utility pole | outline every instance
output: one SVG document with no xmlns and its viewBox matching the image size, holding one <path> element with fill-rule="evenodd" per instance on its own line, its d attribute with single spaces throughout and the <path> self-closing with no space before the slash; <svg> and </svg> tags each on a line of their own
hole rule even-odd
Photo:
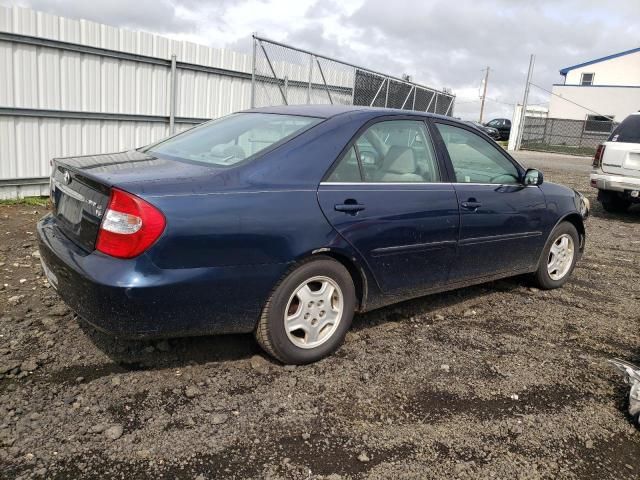
<svg viewBox="0 0 640 480">
<path fill-rule="evenodd" d="M 482 123 L 483 119 L 484 108 L 487 89 L 488 80 L 490 68 L 488 67 L 487 66 L 484 79 L 483 92 L 481 99 L 481 105 L 479 119 L 479 123 Z"/>
<path fill-rule="evenodd" d="M 524 129 L 524 125 L 529 93 L 531 81 L 532 76 L 535 62 L 535 55 L 531 53 L 528 72 L 523 97 L 522 108 L 519 121 L 517 138 L 515 148 L 516 151 L 520 149 Z"/>
</svg>

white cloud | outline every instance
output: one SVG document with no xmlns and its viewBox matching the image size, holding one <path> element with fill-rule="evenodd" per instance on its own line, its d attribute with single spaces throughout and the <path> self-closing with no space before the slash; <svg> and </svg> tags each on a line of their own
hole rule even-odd
<svg viewBox="0 0 640 480">
<path fill-rule="evenodd" d="M 636 46 L 635 20 L 640 16 L 640 2 L 616 2 L 615 8 L 599 0 L 540 0 L 533 2 L 526 0 L 432 0 L 425 2 L 410 0 L 192 0 L 111 0 L 107 2 L 80 0 L 18 0 L 33 8 L 69 17 L 84 18 L 127 28 L 140 29 L 211 45 L 246 50 L 250 47 L 249 35 L 254 32 L 398 76 L 402 73 L 411 74 L 415 81 L 437 88 L 451 87 L 457 95 L 457 114 L 470 119 L 476 118 L 479 110 L 479 89 L 483 68 L 491 66 L 486 116 L 511 116 L 511 104 L 520 101 L 530 53 L 537 53 L 534 81 L 546 87 L 561 80 L 558 70 L 563 67 Z M 532 102 L 537 103 L 548 100 L 548 95 L 532 89 Z"/>
</svg>

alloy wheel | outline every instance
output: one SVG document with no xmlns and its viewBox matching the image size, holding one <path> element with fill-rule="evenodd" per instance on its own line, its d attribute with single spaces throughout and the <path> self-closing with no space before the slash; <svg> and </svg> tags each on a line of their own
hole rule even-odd
<svg viewBox="0 0 640 480">
<path fill-rule="evenodd" d="M 561 280 L 568 273 L 571 268 L 575 251 L 573 238 L 567 234 L 562 234 L 555 240 L 551 246 L 549 253 L 547 265 L 547 270 L 550 278 L 555 281 Z"/>
<path fill-rule="evenodd" d="M 284 318 L 285 330 L 290 341 L 299 348 L 309 349 L 317 347 L 327 341 L 335 332 L 342 318 L 344 309 L 344 298 L 341 290 L 337 283 L 329 277 L 321 276 L 316 276 L 305 281 L 296 288 L 290 298 L 285 309 Z"/>
</svg>

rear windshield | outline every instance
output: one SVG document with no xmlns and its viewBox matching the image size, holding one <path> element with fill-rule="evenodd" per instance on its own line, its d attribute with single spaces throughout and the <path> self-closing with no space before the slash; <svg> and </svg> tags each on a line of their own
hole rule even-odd
<svg viewBox="0 0 640 480">
<path fill-rule="evenodd" d="M 149 147 L 146 151 L 153 154 L 157 154 L 174 159 L 200 162 L 220 166 L 231 166 L 257 154 L 274 145 L 283 142 L 310 127 L 319 123 L 321 119 L 301 116 L 258 113 L 239 113 L 223 117 L 217 120 L 211 121 Z"/>
<path fill-rule="evenodd" d="M 640 143 L 640 115 L 630 115 L 617 126 L 609 138 L 609 141 L 615 142 L 634 143 Z"/>
</svg>

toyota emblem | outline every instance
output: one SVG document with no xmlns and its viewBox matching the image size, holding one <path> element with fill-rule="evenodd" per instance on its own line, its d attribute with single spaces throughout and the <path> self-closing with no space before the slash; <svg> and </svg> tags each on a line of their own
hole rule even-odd
<svg viewBox="0 0 640 480">
<path fill-rule="evenodd" d="M 67 185 L 71 183 L 71 177 L 69 172 L 67 171 L 65 171 L 63 176 L 63 180 L 66 185 L 67 183 Z"/>
</svg>

